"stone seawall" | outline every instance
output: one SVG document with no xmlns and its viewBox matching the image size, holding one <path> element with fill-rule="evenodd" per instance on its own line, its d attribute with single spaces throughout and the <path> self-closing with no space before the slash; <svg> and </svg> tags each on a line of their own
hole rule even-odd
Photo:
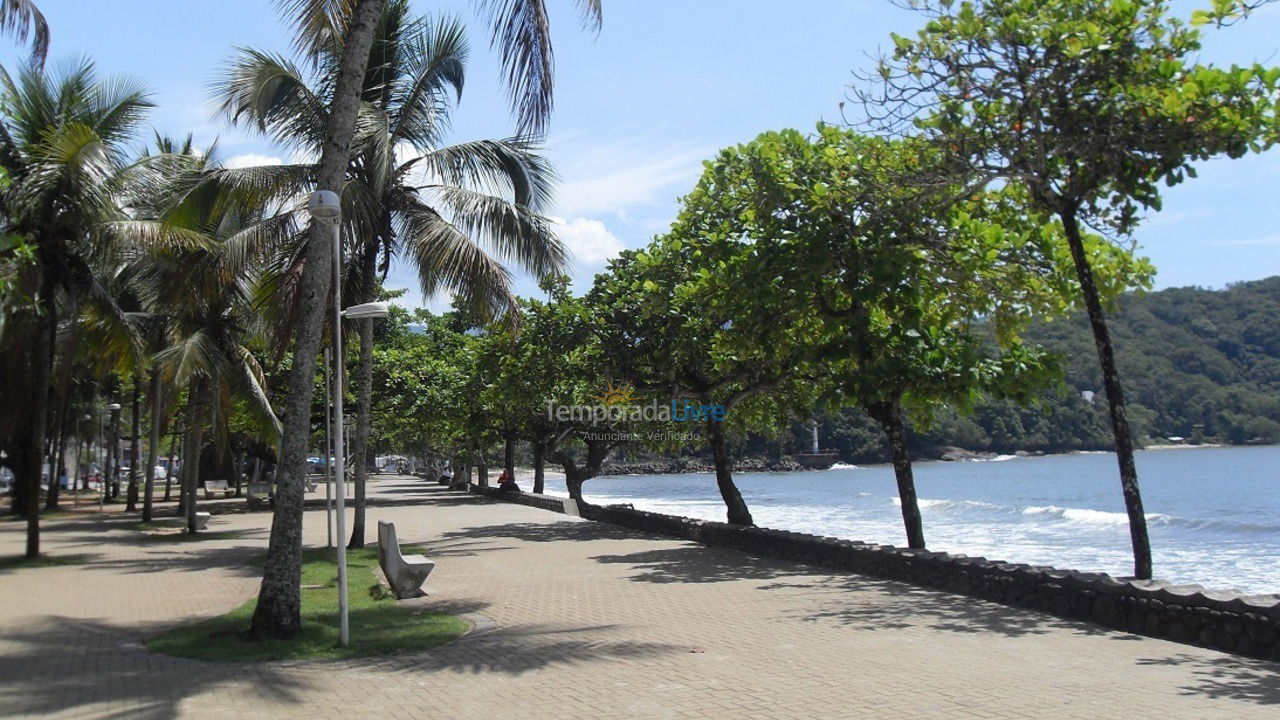
<svg viewBox="0 0 1280 720">
<path fill-rule="evenodd" d="M 1199 586 L 1115 578 L 1103 573 L 1088 573 L 896 547 L 767 528 L 734 526 L 726 523 L 640 511 L 624 506 L 581 505 L 580 516 L 646 532 L 762 556 L 915 584 L 1017 607 L 1034 609 L 1060 617 L 1089 621 L 1110 628 L 1280 662 L 1280 594 L 1244 596 L 1233 592 L 1209 590 Z M 473 493 L 563 513 L 563 498 L 525 493 L 498 494 L 494 489 L 471 488 Z"/>
</svg>

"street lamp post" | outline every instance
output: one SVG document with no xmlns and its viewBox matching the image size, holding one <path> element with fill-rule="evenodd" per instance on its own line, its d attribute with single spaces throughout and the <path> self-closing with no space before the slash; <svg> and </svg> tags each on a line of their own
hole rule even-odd
<svg viewBox="0 0 1280 720">
<path fill-rule="evenodd" d="M 332 497 L 333 465 L 334 459 L 332 437 L 332 398 L 330 382 L 330 350 L 326 348 L 324 352 L 325 380 L 325 412 L 326 416 L 325 435 L 325 452 L 324 463 L 326 476 L 325 484 L 327 547 L 332 548 L 334 544 L 333 531 L 333 501 Z"/>
<path fill-rule="evenodd" d="M 367 303 L 342 310 L 341 275 L 342 260 L 339 226 L 341 219 L 341 203 L 337 194 L 327 190 L 316 190 L 308 199 L 308 209 L 313 220 L 327 227 L 331 235 L 332 254 L 333 306 L 334 317 L 333 332 L 334 369 L 332 391 L 334 410 L 333 434 L 336 507 L 336 539 L 338 574 L 340 646 L 349 645 L 349 609 L 347 579 L 345 513 L 345 475 L 343 385 L 344 370 L 341 321 L 344 316 L 350 319 L 381 317 L 388 314 L 387 303 Z"/>
</svg>

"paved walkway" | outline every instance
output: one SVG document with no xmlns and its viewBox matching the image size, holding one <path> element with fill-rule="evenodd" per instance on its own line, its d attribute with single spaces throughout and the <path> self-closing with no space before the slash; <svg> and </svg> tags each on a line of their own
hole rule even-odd
<svg viewBox="0 0 1280 720">
<path fill-rule="evenodd" d="M 268 513 L 215 515 L 209 531 L 242 531 L 239 535 L 190 543 L 145 539 L 126 527 L 134 518 L 89 516 L 49 521 L 44 545 L 51 554 L 84 554 L 85 565 L 0 571 L 0 717 L 223 718 L 279 717 L 355 718 L 1075 718 L 1126 717 L 1197 718 L 1275 718 L 1280 710 L 1280 666 L 1122 633 L 896 583 L 836 574 L 638 534 L 522 506 L 492 503 L 403 477 L 379 480 L 376 497 L 420 500 L 420 505 L 370 508 L 370 540 L 380 519 L 396 521 L 402 542 L 426 542 L 438 565 L 428 584 L 431 607 L 483 614 L 497 627 L 419 656 L 316 663 L 215 664 L 151 655 L 140 649 L 140 638 L 183 619 L 224 612 L 254 595 L 260 571 L 248 562 L 265 547 Z M 22 524 L 0 522 L 0 556 L 21 552 Z M 306 513 L 306 541 L 325 544 L 323 511 Z"/>
</svg>

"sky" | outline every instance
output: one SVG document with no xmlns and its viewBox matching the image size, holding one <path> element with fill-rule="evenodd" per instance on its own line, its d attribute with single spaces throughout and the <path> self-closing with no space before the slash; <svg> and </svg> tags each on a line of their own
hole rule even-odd
<svg viewBox="0 0 1280 720">
<path fill-rule="evenodd" d="M 853 70 L 869 68 L 871 55 L 890 44 L 889 33 L 912 34 L 920 19 L 884 0 L 604 0 L 604 22 L 599 34 L 582 30 L 572 0 L 549 0 L 557 65 L 554 113 L 544 151 L 561 177 L 554 212 L 557 232 L 575 256 L 572 277 L 581 292 L 622 248 L 641 247 L 671 224 L 681 196 L 693 187 L 706 161 L 720 148 L 748 141 L 763 131 L 792 127 L 810 131 L 818 121 L 837 122 Z M 209 88 L 238 46 L 288 53 L 291 33 L 269 0 L 36 0 L 52 27 L 50 65 L 89 56 L 102 76 L 123 75 L 142 82 L 153 95 L 152 126 L 175 137 L 191 131 L 200 147 L 218 139 L 218 154 L 225 162 L 245 165 L 289 160 L 289 153 L 246 128 L 233 127 L 213 114 Z M 1166 191 L 1163 212 L 1152 214 L 1136 234 L 1141 250 L 1157 266 L 1156 287 L 1188 286 L 1212 287 L 1280 274 L 1280 149 L 1238 160 L 1210 160 L 1200 166 L 1199 177 Z M 465 91 L 453 117 L 452 142 L 509 136 L 514 127 L 485 25 L 471 0 L 412 0 L 417 14 L 453 14 L 467 23 L 471 45 Z M 1280 64 L 1280 4 L 1274 4 L 1233 28 L 1207 31 L 1202 60 L 1222 64 L 1260 62 Z M 444 300 L 422 298 L 414 273 L 396 262 L 386 285 L 407 290 L 401 304 L 444 307 Z M 0 38 L 0 63 L 11 70 L 26 54 L 9 38 Z M 1208 0 L 1178 0 L 1173 13 L 1184 18 Z M 525 294 L 537 292 L 531 279 L 522 276 L 516 288 Z"/>
</svg>

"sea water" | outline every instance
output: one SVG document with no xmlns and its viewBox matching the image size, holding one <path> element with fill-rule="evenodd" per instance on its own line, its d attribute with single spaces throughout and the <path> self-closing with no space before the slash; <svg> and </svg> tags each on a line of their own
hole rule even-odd
<svg viewBox="0 0 1280 720">
<path fill-rule="evenodd" d="M 915 463 L 915 480 L 928 548 L 1006 561 L 1123 575 L 1132 574 L 1130 539 L 1115 457 L 1109 452 L 1034 457 L 1003 456 L 994 461 Z M 1183 447 L 1137 452 L 1137 463 L 1157 578 L 1253 593 L 1280 592 L 1280 446 L 1250 447 Z M 906 545 L 892 467 L 872 465 L 793 473 L 736 473 L 734 477 L 757 525 L 886 544 Z M 583 488 L 587 500 L 601 504 L 630 503 L 638 509 L 722 521 L 726 515 L 712 474 L 607 476 L 589 480 Z M 547 492 L 566 495 L 562 477 L 548 473 Z"/>
</svg>

